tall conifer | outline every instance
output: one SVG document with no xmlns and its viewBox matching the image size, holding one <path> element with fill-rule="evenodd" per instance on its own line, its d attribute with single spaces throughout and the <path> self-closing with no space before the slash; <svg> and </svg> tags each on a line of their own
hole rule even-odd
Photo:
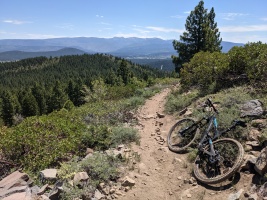
<svg viewBox="0 0 267 200">
<path fill-rule="evenodd" d="M 185 27 L 186 31 L 180 37 L 180 41 L 174 40 L 173 45 L 174 49 L 178 52 L 178 56 L 172 56 L 173 62 L 175 65 L 177 73 L 181 68 L 183 63 L 189 62 L 192 57 L 197 53 L 201 51 L 208 51 L 212 52 L 216 51 L 220 51 L 222 47 L 220 46 L 221 44 L 220 34 L 215 21 L 215 13 L 213 7 L 209 13 L 204 7 L 204 1 L 202 0 L 199 3 L 186 19 Z"/>
</svg>

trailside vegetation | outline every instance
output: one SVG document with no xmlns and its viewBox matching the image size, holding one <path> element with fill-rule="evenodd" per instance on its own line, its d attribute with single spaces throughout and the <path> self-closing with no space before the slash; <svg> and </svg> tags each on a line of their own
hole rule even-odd
<svg viewBox="0 0 267 200">
<path fill-rule="evenodd" d="M 248 43 L 241 47 L 233 47 L 228 53 L 212 52 L 200 52 L 194 55 L 190 62 L 186 63 L 181 71 L 181 82 L 184 89 L 188 89 L 194 87 L 199 88 L 202 94 L 207 94 L 217 92 L 222 89 L 230 88 L 230 87 L 243 85 L 247 84 L 253 86 L 257 90 L 264 93 L 267 92 L 266 88 L 267 78 L 267 44 L 263 44 L 262 42 L 257 42 L 255 43 Z"/>
<path fill-rule="evenodd" d="M 0 111 L 2 123 L 0 127 L 0 158 L 12 165 L 1 166 L 0 178 L 5 176 L 4 170 L 11 170 L 11 167 L 20 168 L 30 173 L 35 173 L 47 167 L 60 167 L 60 164 L 70 160 L 76 156 L 81 157 L 85 156 L 86 148 L 102 151 L 117 146 L 122 143 L 127 144 L 133 142 L 139 143 L 139 136 L 136 130 L 130 127 L 124 127 L 123 123 L 135 123 L 132 111 L 144 103 L 145 99 L 153 95 L 160 90 L 165 81 L 174 80 L 169 78 L 170 73 L 135 64 L 126 60 L 103 54 L 67 56 L 56 58 L 50 58 L 40 57 L 5 63 L 0 63 L 0 95 Z"/>
</svg>

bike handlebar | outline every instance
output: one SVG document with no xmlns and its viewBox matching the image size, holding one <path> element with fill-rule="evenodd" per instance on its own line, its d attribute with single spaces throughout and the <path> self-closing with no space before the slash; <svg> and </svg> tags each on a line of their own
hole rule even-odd
<svg viewBox="0 0 267 200">
<path fill-rule="evenodd" d="M 217 109 L 215 107 L 210 99 L 208 97 L 207 102 L 208 106 L 213 108 L 214 112 L 216 112 L 218 114 L 219 113 Z"/>
</svg>

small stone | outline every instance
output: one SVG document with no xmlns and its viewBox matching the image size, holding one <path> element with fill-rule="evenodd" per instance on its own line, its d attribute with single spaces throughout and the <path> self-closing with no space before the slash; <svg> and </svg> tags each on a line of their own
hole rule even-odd
<svg viewBox="0 0 267 200">
<path fill-rule="evenodd" d="M 236 200 L 240 199 L 240 197 L 244 190 L 242 189 L 241 188 L 238 192 L 230 194 L 228 197 L 228 200 Z"/>
<path fill-rule="evenodd" d="M 166 116 L 164 114 L 160 113 L 157 112 L 157 116 L 160 118 L 164 118 Z"/>
<path fill-rule="evenodd" d="M 187 198 L 191 198 L 193 196 L 189 193 L 185 196 L 187 196 Z"/>
<path fill-rule="evenodd" d="M 147 176 L 151 176 L 146 172 L 143 173 Z"/>
<path fill-rule="evenodd" d="M 251 194 L 248 198 L 248 200 L 257 200 L 258 198 L 258 197 L 257 193 L 253 193 L 255 194 Z"/>
<path fill-rule="evenodd" d="M 100 183 L 99 186 L 101 190 L 105 187 L 105 183 Z"/>
<path fill-rule="evenodd" d="M 250 195 L 248 192 L 245 192 L 244 195 L 244 197 L 248 198 Z"/>
<path fill-rule="evenodd" d="M 194 177 L 191 177 L 189 180 L 189 184 L 192 184 L 196 181 Z"/>
<path fill-rule="evenodd" d="M 117 190 L 115 193 L 116 195 L 121 196 L 123 195 L 123 193 Z"/>
<path fill-rule="evenodd" d="M 95 151 L 94 150 L 90 148 L 87 148 L 86 151 L 86 155 L 91 154 Z"/>
<path fill-rule="evenodd" d="M 45 184 L 45 185 L 41 187 L 41 188 L 37 194 L 38 195 L 43 195 L 48 187 L 48 184 Z"/>
<path fill-rule="evenodd" d="M 79 184 L 81 182 L 87 181 L 89 178 L 88 174 L 86 173 L 88 172 L 79 172 L 75 174 L 73 181 L 75 185 Z"/>
<path fill-rule="evenodd" d="M 125 187 L 130 186 L 131 187 L 135 185 L 135 181 L 127 176 L 126 176 L 124 180 L 121 185 Z"/>
<path fill-rule="evenodd" d="M 105 195 L 103 195 L 100 191 L 96 189 L 94 196 L 95 198 L 99 200 L 104 199 Z"/>
<path fill-rule="evenodd" d="M 116 190 L 113 188 L 111 188 L 109 192 L 110 194 L 114 194 Z"/>
<path fill-rule="evenodd" d="M 125 187 L 124 191 L 127 192 L 131 189 L 130 188 L 128 185 L 127 187 Z"/>
<path fill-rule="evenodd" d="M 40 172 L 41 176 L 41 179 L 50 180 L 57 180 L 57 169 L 46 169 Z"/>
</svg>

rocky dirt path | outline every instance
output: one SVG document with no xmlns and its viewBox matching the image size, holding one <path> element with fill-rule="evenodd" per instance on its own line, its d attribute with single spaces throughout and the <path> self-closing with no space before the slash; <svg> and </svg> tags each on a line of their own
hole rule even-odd
<svg viewBox="0 0 267 200">
<path fill-rule="evenodd" d="M 187 154 L 179 154 L 169 151 L 166 141 L 167 135 L 171 127 L 178 119 L 173 116 L 165 114 L 161 116 L 164 112 L 164 106 L 166 98 L 171 89 L 167 88 L 146 101 L 145 105 L 138 110 L 139 125 L 135 128 L 139 129 L 141 137 L 141 141 L 140 145 L 135 145 L 131 148 L 136 152 L 141 155 L 141 159 L 139 163 L 137 163 L 133 171 L 128 172 L 128 176 L 134 180 L 135 180 L 135 186 L 124 195 L 119 197 L 120 200 L 177 200 L 181 199 L 218 200 L 228 199 L 229 195 L 249 185 L 248 181 L 251 177 L 243 176 L 236 185 L 229 185 L 223 189 L 221 185 L 214 186 L 210 187 L 210 186 L 201 185 L 192 179 L 192 165 L 187 160 Z"/>
</svg>

